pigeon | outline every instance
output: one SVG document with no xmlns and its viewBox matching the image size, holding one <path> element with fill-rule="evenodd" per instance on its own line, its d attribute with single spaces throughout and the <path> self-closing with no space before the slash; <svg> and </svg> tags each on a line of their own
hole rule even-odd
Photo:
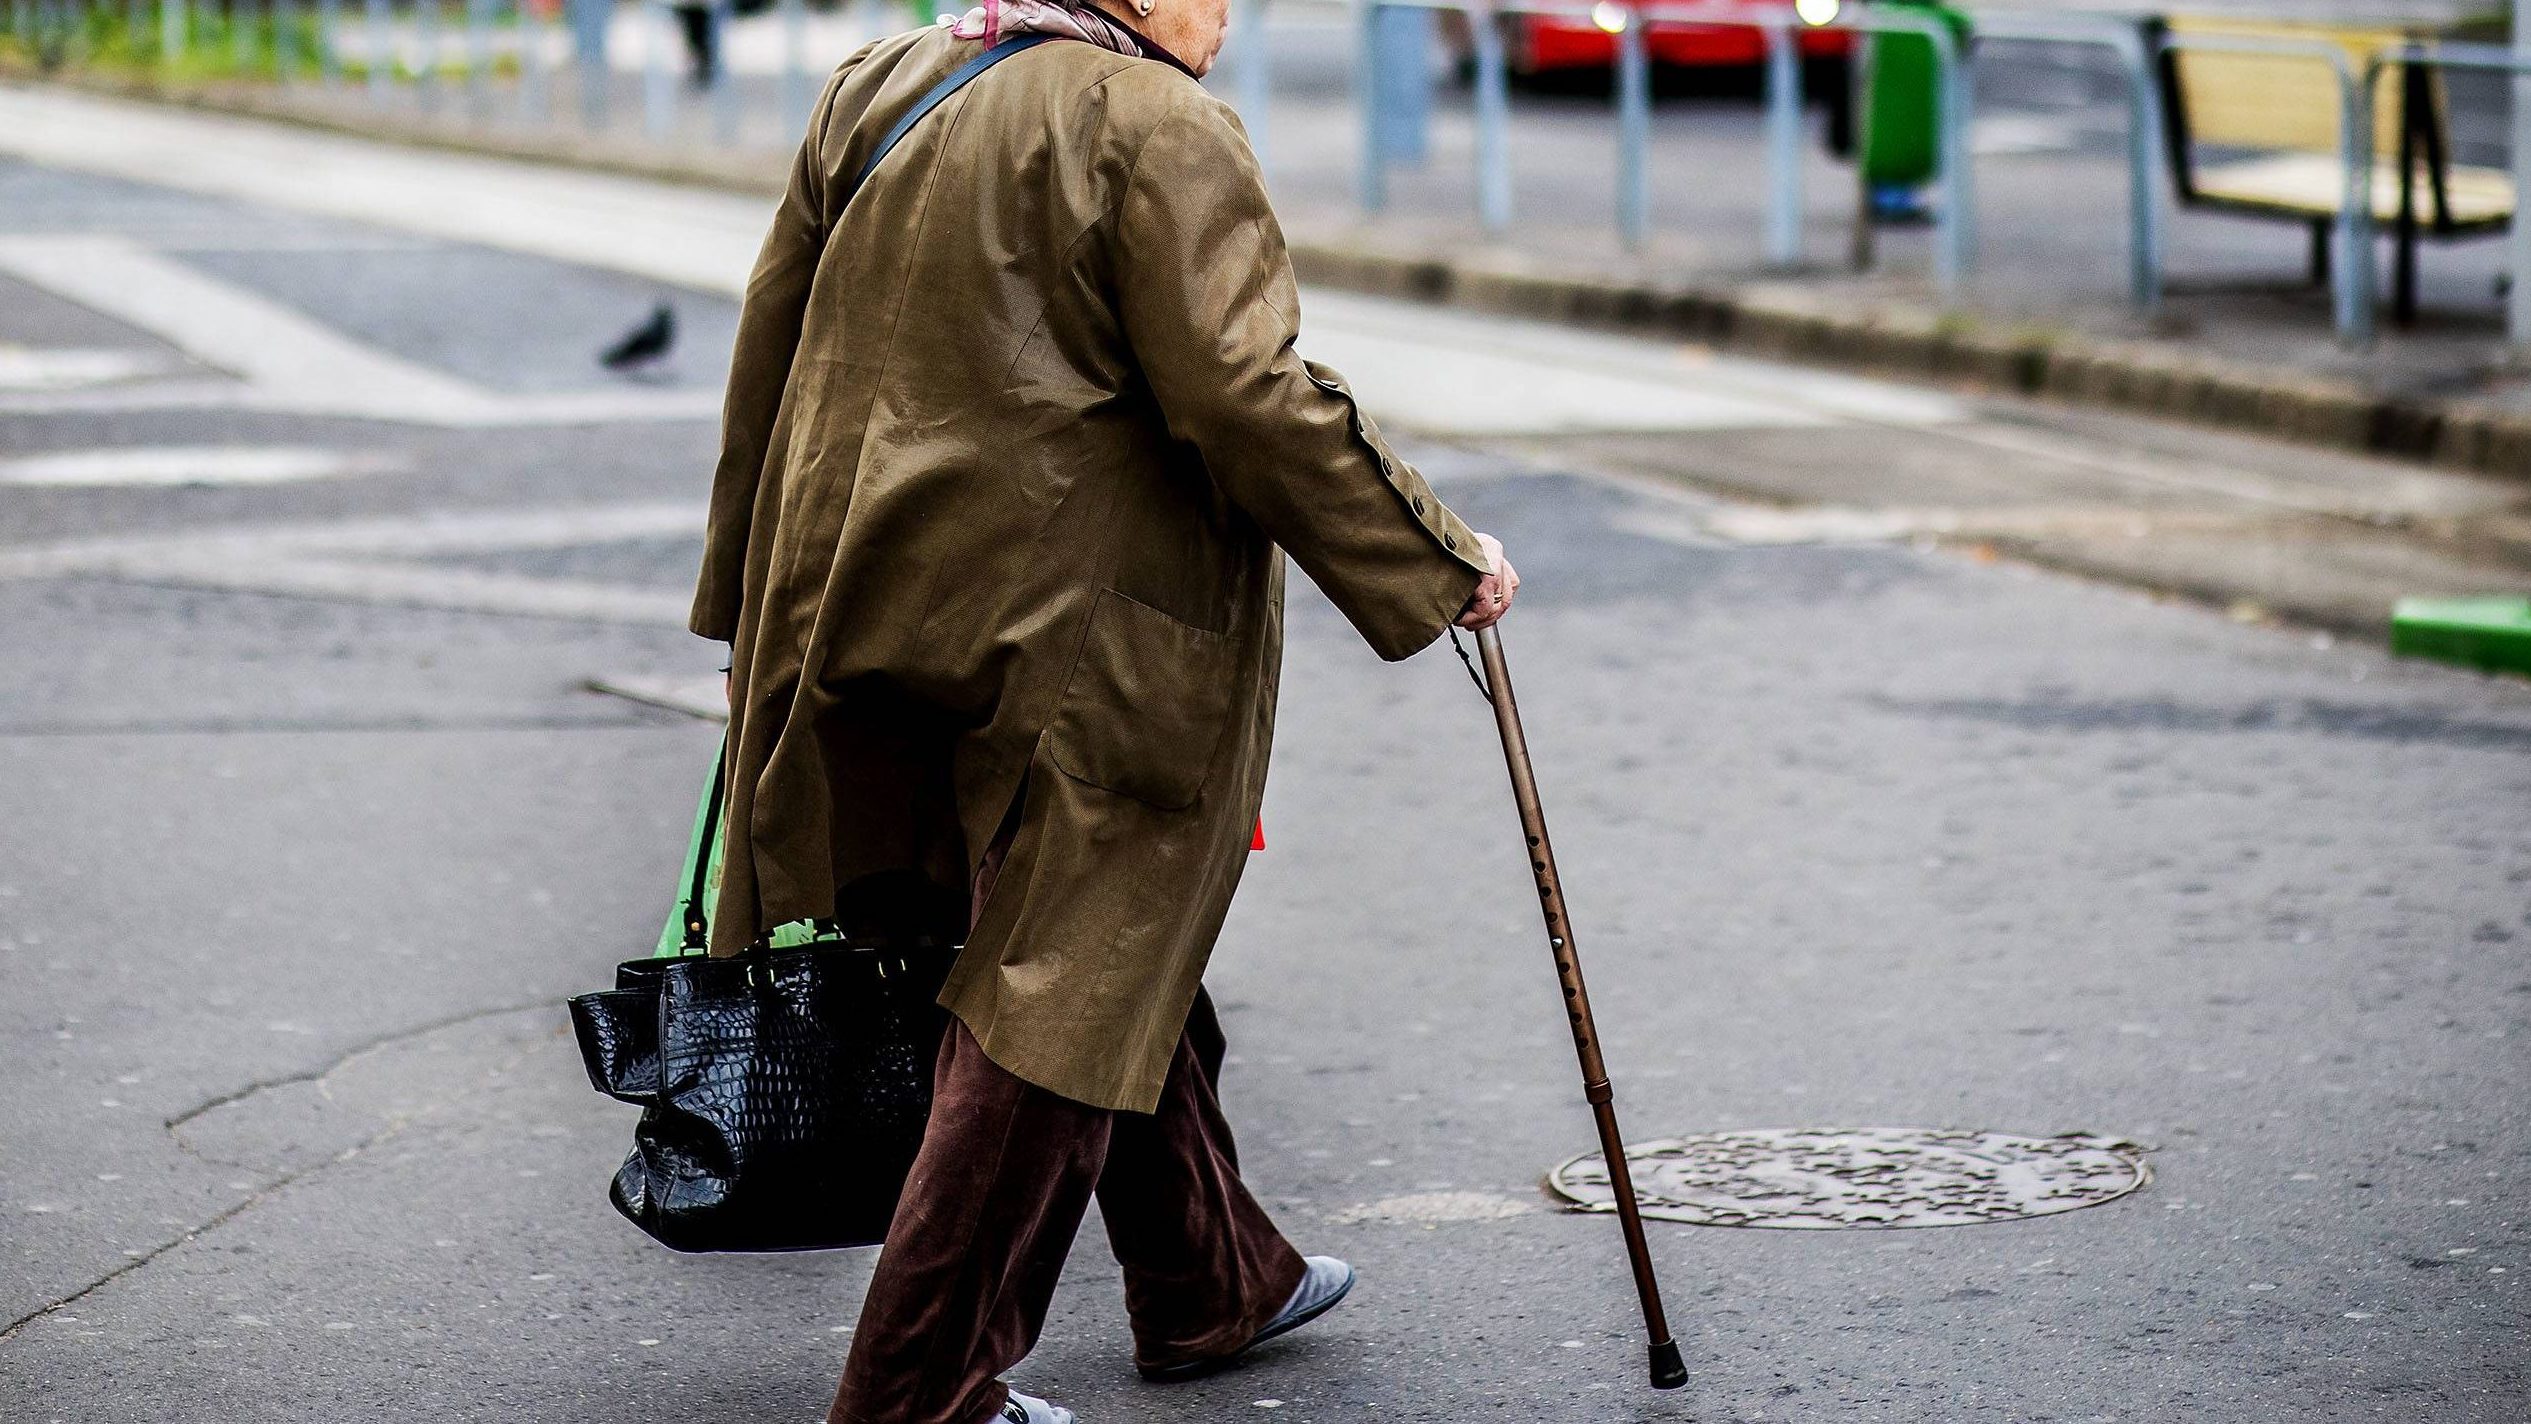
<svg viewBox="0 0 2531 1424">
<path fill-rule="evenodd" d="M 655 375 L 664 364 L 674 344 L 676 324 L 672 306 L 663 302 L 658 305 L 647 320 L 632 330 L 600 355 L 601 364 L 611 370 L 631 375 Z"/>
</svg>

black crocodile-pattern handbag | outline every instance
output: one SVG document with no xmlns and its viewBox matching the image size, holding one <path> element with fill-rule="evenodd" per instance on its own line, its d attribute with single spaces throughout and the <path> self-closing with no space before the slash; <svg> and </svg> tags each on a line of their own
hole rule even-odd
<svg viewBox="0 0 2531 1424">
<path fill-rule="evenodd" d="M 869 1245 L 882 1239 L 927 1123 L 934 1064 L 947 1016 L 935 1001 L 957 947 L 948 939 L 917 934 L 845 935 L 831 922 L 819 922 L 811 942 L 784 948 L 762 943 L 728 959 L 705 958 L 710 841 L 699 839 L 685 892 L 683 955 L 623 962 L 613 990 L 574 997 L 568 1004 L 585 1067 L 597 1090 L 643 1108 L 633 1148 L 613 1180 L 609 1199 L 635 1225 L 670 1248 L 688 1252 L 807 1250 Z M 724 773 L 716 768 L 699 837 L 718 834 Z"/>
</svg>

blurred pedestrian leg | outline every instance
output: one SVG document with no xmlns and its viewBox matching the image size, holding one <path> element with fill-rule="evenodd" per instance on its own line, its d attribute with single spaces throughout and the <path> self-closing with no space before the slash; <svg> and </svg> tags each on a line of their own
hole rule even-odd
<svg viewBox="0 0 2531 1424">
<path fill-rule="evenodd" d="M 714 16 L 709 4 L 681 4 L 675 7 L 676 16 L 686 47 L 690 64 L 690 82 L 698 89 L 710 87 L 716 75 L 718 62 Z"/>
</svg>

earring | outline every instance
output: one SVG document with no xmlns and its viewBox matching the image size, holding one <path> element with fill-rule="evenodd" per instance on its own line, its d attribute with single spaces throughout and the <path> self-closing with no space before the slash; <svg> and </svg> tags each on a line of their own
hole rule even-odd
<svg viewBox="0 0 2531 1424">
<path fill-rule="evenodd" d="M 1156 0 L 1135 0 L 1135 7 L 1138 15 L 1147 18 L 1155 8 Z"/>
</svg>

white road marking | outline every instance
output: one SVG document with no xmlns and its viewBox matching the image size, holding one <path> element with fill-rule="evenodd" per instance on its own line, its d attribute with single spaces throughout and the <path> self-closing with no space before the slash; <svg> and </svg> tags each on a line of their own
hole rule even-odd
<svg viewBox="0 0 2531 1424">
<path fill-rule="evenodd" d="M 719 394 L 700 390 L 627 389 L 533 395 L 501 394 L 355 341 L 295 310 L 116 235 L 80 234 L 67 236 L 0 235 L 0 271 L 168 341 L 208 365 L 238 376 L 237 382 L 196 380 L 0 397 L 0 413 L 103 411 L 129 409 L 237 408 L 461 427 L 479 427 L 710 418 L 719 410 Z"/>
<path fill-rule="evenodd" d="M 1685 385 L 1548 364 L 1491 351 L 1445 346 L 1366 327 L 1323 323 L 1310 326 L 1307 352 L 1344 372 L 1376 419 L 1433 434 L 1491 436 L 1597 432 L 1643 432 L 1739 427 L 1825 425 L 1827 419 L 1795 407 L 1693 389 Z"/>
<path fill-rule="evenodd" d="M 691 601 L 686 592 L 425 565 L 408 561 L 443 554 L 583 546 L 700 533 L 706 512 L 700 503 L 647 503 L 464 513 L 284 525 L 204 527 L 163 534 L 112 536 L 0 550 L 0 579 L 99 577 L 141 583 L 300 596 L 365 603 L 683 628 Z"/>
<path fill-rule="evenodd" d="M 0 484 L 35 486 L 148 486 L 270 484 L 375 473 L 397 467 L 398 462 L 381 455 L 299 446 L 161 446 L 96 448 L 0 459 Z"/>
<path fill-rule="evenodd" d="M 118 237 L 86 234 L 68 237 L 0 236 L 0 270 L 132 326 L 155 332 L 192 355 L 270 393 L 321 404 L 324 413 L 364 417 L 430 408 L 470 412 L 483 402 L 483 393 L 452 377 L 356 343 L 302 314 Z"/>
<path fill-rule="evenodd" d="M 139 410 L 238 409 L 297 414 L 333 415 L 459 428 L 500 428 L 712 420 L 721 413 L 721 392 L 696 388 L 606 390 L 510 396 L 484 392 L 473 405 L 415 402 L 349 411 L 328 393 L 227 382 L 165 382 L 43 395 L 0 395 L 0 414 L 85 414 Z"/>
<path fill-rule="evenodd" d="M 1977 156 L 2005 156 L 2072 151 L 2076 146 L 2082 131 L 2072 120 L 2037 114 L 1989 114 L 1974 119 L 1970 133 L 1972 153 Z"/>
<path fill-rule="evenodd" d="M 46 165 L 490 246 L 638 275 L 722 296 L 739 294 L 776 205 L 770 200 L 553 167 L 408 148 L 238 117 L 188 112 L 56 90 L 0 86 L 0 151 Z"/>
<path fill-rule="evenodd" d="M 692 600 L 687 592 L 468 570 L 373 562 L 351 563 L 309 558 L 275 560 L 253 566 L 172 551 L 146 568 L 125 568 L 120 575 L 125 581 L 305 597 L 348 602 L 643 626 L 685 627 Z"/>
<path fill-rule="evenodd" d="M 1843 421 L 1925 426 L 1964 419 L 1968 409 L 1956 398 L 1843 375 L 1714 354 L 1704 347 L 1574 328 L 1519 322 L 1401 301 L 1312 289 L 1303 295 L 1304 351 L 1344 371 L 1374 416 L 1433 433 L 1500 435 L 1821 426 Z"/>
<path fill-rule="evenodd" d="M 2002 454 L 2064 463 L 2154 488 L 2234 499 L 2250 505 L 2357 518 L 2408 516 L 2456 517 L 2508 507 L 2519 498 L 2517 485 L 2493 478 L 2421 468 L 2389 471 L 2351 466 L 2349 478 L 2332 478 L 2322 462 L 2307 464 L 2287 480 L 2230 467 L 2199 456 L 2186 459 L 2099 444 L 2044 429 L 1976 421 L 1943 429 L 1946 438 Z"/>
<path fill-rule="evenodd" d="M 1923 538 L 1947 539 L 2076 537 L 2089 539 L 2144 538 L 2155 535 L 2238 528 L 2241 517 L 2229 513 L 2187 509 L 2148 511 L 2117 504 L 2078 504 L 1993 508 L 1808 506 L 1791 508 L 1720 503 L 1698 513 L 1649 508 L 1620 512 L 1610 520 L 1615 529 L 1684 546 L 1872 544 Z"/>
<path fill-rule="evenodd" d="M 108 384 L 163 374 L 175 364 L 160 353 L 140 350 L 69 348 L 40 349 L 0 344 L 0 392 L 25 391 L 53 391 Z"/>
</svg>

